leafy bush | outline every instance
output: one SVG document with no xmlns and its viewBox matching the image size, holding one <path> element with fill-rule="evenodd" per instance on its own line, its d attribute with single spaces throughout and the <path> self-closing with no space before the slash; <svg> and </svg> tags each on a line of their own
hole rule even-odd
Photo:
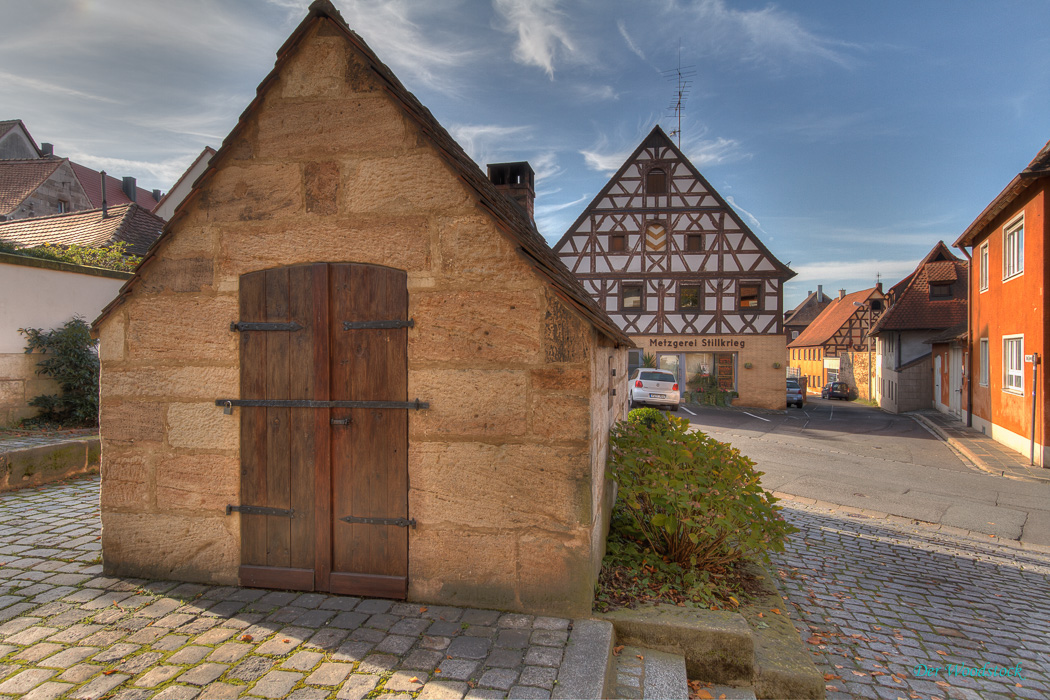
<svg viewBox="0 0 1050 700">
<path fill-rule="evenodd" d="M 647 368 L 657 368 L 657 359 L 655 355 L 647 352 L 642 354 L 642 367 Z"/>
<path fill-rule="evenodd" d="M 653 428 L 661 418 L 662 412 L 658 409 L 650 407 L 644 407 L 631 410 L 628 415 L 628 422 L 635 424 L 641 423 L 648 428 Z"/>
<path fill-rule="evenodd" d="M 656 411 L 651 426 L 644 420 L 621 422 L 613 429 L 611 437 L 611 468 L 620 489 L 619 507 L 624 536 L 642 544 L 657 555 L 686 569 L 717 571 L 742 559 L 756 556 L 768 560 L 769 551 L 783 551 L 784 539 L 796 530 L 784 520 L 774 497 L 760 487 L 761 472 L 755 471 L 753 462 L 730 445 L 716 441 L 697 431 L 690 431 L 688 421 Z"/>
<path fill-rule="evenodd" d="M 26 353 L 37 351 L 45 353 L 45 357 L 38 364 L 37 374 L 49 376 L 57 381 L 61 390 L 60 395 L 39 395 L 30 400 L 28 405 L 40 408 L 40 420 L 73 426 L 96 426 L 98 422 L 99 398 L 99 360 L 96 348 L 96 341 L 91 338 L 88 324 L 82 318 L 76 317 L 59 328 L 46 331 L 39 329 L 18 329 L 27 338 Z"/>
<path fill-rule="evenodd" d="M 696 373 L 687 384 L 693 391 L 693 398 L 696 403 L 715 406 L 728 406 L 732 398 L 738 397 L 738 393 L 734 391 L 725 391 L 720 388 L 716 377 L 710 374 Z"/>
<path fill-rule="evenodd" d="M 46 259 L 75 264 L 129 272 L 134 271 L 142 258 L 126 252 L 127 242 L 118 242 L 108 246 L 94 247 L 86 247 L 77 245 L 59 246 L 50 244 L 29 248 L 21 248 L 9 243 L 0 242 L 0 252 L 28 257 Z"/>
</svg>

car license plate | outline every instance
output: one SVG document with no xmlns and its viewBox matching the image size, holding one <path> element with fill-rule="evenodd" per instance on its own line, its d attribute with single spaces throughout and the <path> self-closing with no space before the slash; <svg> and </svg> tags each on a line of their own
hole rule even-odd
<svg viewBox="0 0 1050 700">
<path fill-rule="evenodd" d="M 665 398 L 665 394 L 655 394 L 651 393 L 649 398 Z"/>
</svg>

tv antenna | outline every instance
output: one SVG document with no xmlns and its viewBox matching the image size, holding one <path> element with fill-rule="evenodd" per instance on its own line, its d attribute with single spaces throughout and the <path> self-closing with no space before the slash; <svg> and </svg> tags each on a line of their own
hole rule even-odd
<svg viewBox="0 0 1050 700">
<path fill-rule="evenodd" d="M 681 61 L 681 40 L 679 40 L 678 59 L 677 67 L 666 70 L 661 72 L 665 79 L 675 84 L 674 94 L 668 107 L 669 115 L 677 121 L 677 127 L 670 132 L 669 137 L 677 137 L 678 147 L 681 148 L 681 136 L 682 132 L 681 121 L 685 103 L 691 90 L 696 72 L 694 65 L 682 66 Z"/>
</svg>

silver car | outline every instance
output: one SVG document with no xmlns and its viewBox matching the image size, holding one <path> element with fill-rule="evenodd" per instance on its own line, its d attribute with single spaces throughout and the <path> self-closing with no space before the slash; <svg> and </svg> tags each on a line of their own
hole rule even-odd
<svg viewBox="0 0 1050 700">
<path fill-rule="evenodd" d="M 788 407 L 794 405 L 800 408 L 804 407 L 806 400 L 806 395 L 799 382 L 794 379 L 786 379 L 786 402 Z"/>
<path fill-rule="evenodd" d="M 649 405 L 659 407 L 667 407 L 672 411 L 678 411 L 680 400 L 680 392 L 676 377 L 671 371 L 643 368 L 639 368 L 632 373 L 629 379 L 630 397 L 630 409 L 642 405 Z"/>
</svg>

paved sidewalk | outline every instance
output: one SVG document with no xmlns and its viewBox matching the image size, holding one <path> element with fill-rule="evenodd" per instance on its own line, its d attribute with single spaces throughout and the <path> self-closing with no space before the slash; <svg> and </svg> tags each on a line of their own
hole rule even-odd
<svg viewBox="0 0 1050 700">
<path fill-rule="evenodd" d="M 37 700 L 60 697 L 79 698 L 333 698 L 550 698 L 573 627 L 571 620 L 450 607 L 428 606 L 385 600 L 105 577 L 101 575 L 98 506 L 99 477 L 88 477 L 0 494 L 0 698 L 16 697 Z"/>
<path fill-rule="evenodd" d="M 1009 448 L 978 430 L 968 427 L 961 421 L 954 417 L 933 409 L 925 409 L 907 414 L 932 430 L 950 445 L 981 469 L 997 475 L 1050 482 L 1050 470 L 1039 466 L 1030 466 L 1027 454 L 1023 455 Z"/>
<path fill-rule="evenodd" d="M 1050 556 L 973 538 L 952 536 L 928 527 L 868 519 L 840 511 L 785 502 L 785 517 L 802 531 L 790 538 L 785 552 L 772 557 L 786 598 L 801 614 L 793 618 L 825 679 L 828 700 L 846 700 L 854 698 L 999 700 L 1007 698 L 1050 698 Z M 1021 677 L 1004 675 L 1006 669 L 1021 672 Z"/>
</svg>

